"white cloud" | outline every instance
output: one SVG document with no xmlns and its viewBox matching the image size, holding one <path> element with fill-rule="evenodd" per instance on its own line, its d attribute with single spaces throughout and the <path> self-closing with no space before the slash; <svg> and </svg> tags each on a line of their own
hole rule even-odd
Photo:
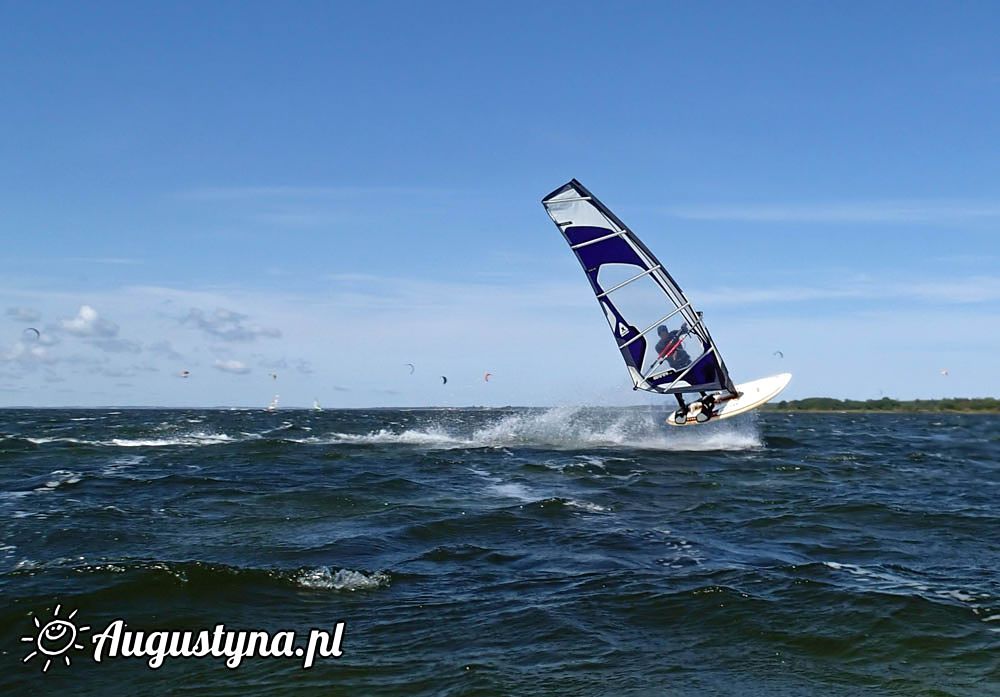
<svg viewBox="0 0 1000 697">
<path fill-rule="evenodd" d="M 773 303 L 773 304 L 807 302 L 811 301 L 866 297 L 866 292 L 850 284 L 843 287 L 805 287 L 801 286 L 771 287 L 762 288 L 746 286 L 742 287 L 724 286 L 716 286 L 704 289 L 695 288 L 688 290 L 687 294 L 696 306 L 736 306 Z"/>
<path fill-rule="evenodd" d="M 339 273 L 331 273 L 324 276 L 329 280 L 339 282 L 348 282 L 371 283 L 384 281 L 384 277 L 372 274 L 348 272 L 341 272 Z"/>
<path fill-rule="evenodd" d="M 183 192 L 178 195 L 182 198 L 198 200 L 215 201 L 254 199 L 325 198 L 351 198 L 363 196 L 422 195 L 447 192 L 438 189 L 414 187 L 390 186 L 315 186 L 272 185 L 268 186 L 249 186 L 207 187 Z"/>
<path fill-rule="evenodd" d="M 295 363 L 295 369 L 300 373 L 306 375 L 313 374 L 315 370 L 309 361 L 301 360 L 297 360 Z"/>
<path fill-rule="evenodd" d="M 209 314 L 199 308 L 192 308 L 186 317 L 182 318 L 182 323 L 190 324 L 214 337 L 225 341 L 240 342 L 252 341 L 260 337 L 271 338 L 277 338 L 281 336 L 280 330 L 273 328 L 268 328 L 246 322 L 248 316 L 244 314 L 222 308 L 218 308 Z"/>
<path fill-rule="evenodd" d="M 261 186 L 236 186 L 208 187 L 181 192 L 176 197 L 193 204 L 207 205 L 249 223 L 288 228 L 326 227 L 355 224 L 364 219 L 369 219 L 383 209 L 388 201 L 404 198 L 409 202 L 418 203 L 433 199 L 438 201 L 453 194 L 453 190 L 402 186 L 320 186 L 265 185 Z"/>
<path fill-rule="evenodd" d="M 121 257 L 68 257 L 66 261 L 88 264 L 119 265 L 136 265 L 143 264 L 144 260 L 135 258 Z"/>
<path fill-rule="evenodd" d="M 41 314 L 35 310 L 25 307 L 9 307 L 6 311 L 7 316 L 22 322 L 36 322 L 41 318 Z"/>
<path fill-rule="evenodd" d="M 100 368 L 101 373 L 114 377 L 137 377 L 143 374 L 156 373 L 160 372 L 159 368 L 149 363 L 136 363 L 138 364 L 114 366 L 106 364 Z"/>
<path fill-rule="evenodd" d="M 250 368 L 240 361 L 232 359 L 227 360 L 216 360 L 213 367 L 220 371 L 235 374 L 246 374 L 250 372 Z"/>
<path fill-rule="evenodd" d="M 149 345 L 148 350 L 152 353 L 163 356 L 171 360 L 179 360 L 183 358 L 182 354 L 175 350 L 172 344 L 169 340 L 161 340 L 153 343 Z"/>
<path fill-rule="evenodd" d="M 40 364 L 50 364 L 56 361 L 49 353 L 45 346 L 37 344 L 27 344 L 18 340 L 8 351 L 0 355 L 0 361 L 11 363 L 16 363 L 23 366 L 34 366 Z"/>
<path fill-rule="evenodd" d="M 110 338 L 116 336 L 119 330 L 118 325 L 106 319 L 100 317 L 97 311 L 89 305 L 82 305 L 75 317 L 59 322 L 62 330 L 73 335 L 85 337 L 99 337 Z"/>
<path fill-rule="evenodd" d="M 853 278 L 845 279 L 841 285 L 810 286 L 726 287 L 715 286 L 705 289 L 691 288 L 688 294 L 696 305 L 736 306 L 768 303 L 779 304 L 841 299 L 879 301 L 913 301 L 950 304 L 972 304 L 1000 301 L 1000 277 L 977 276 L 950 280 L 874 280 Z"/>
<path fill-rule="evenodd" d="M 274 359 L 270 359 L 255 354 L 254 358 L 258 359 L 258 365 L 261 367 L 271 371 L 281 371 L 293 369 L 302 374 L 310 374 L 315 372 L 310 362 L 302 359 L 297 359 L 290 361 L 284 358 Z"/>
<path fill-rule="evenodd" d="M 743 205 L 713 204 L 671 207 L 662 210 L 672 216 L 689 220 L 728 221 L 755 223 L 830 223 L 949 224 L 1000 219 L 1000 203 L 989 201 L 876 201 L 805 204 L 747 204 Z"/>
<path fill-rule="evenodd" d="M 106 339 L 96 339 L 89 341 L 92 345 L 104 351 L 112 353 L 140 353 L 142 349 L 141 345 L 136 342 L 119 338 L 108 338 Z"/>
<path fill-rule="evenodd" d="M 610 333 L 579 269 L 568 259 L 561 274 L 539 280 L 470 282 L 344 274 L 302 294 L 234 288 L 219 290 L 127 287 L 92 296 L 91 302 L 141 338 L 159 373 L 134 372 L 132 390 L 115 390 L 102 366 L 125 377 L 134 355 L 99 352 L 92 337 L 82 342 L 69 340 L 41 355 L 29 354 L 27 338 L 20 349 L 0 354 L 12 376 L 7 384 L 40 384 L 46 372 L 68 377 L 79 402 L 116 403 L 179 405 L 205 404 L 264 405 L 275 388 L 263 366 L 276 366 L 284 405 L 308 406 L 315 396 L 325 406 L 599 403 L 635 403 L 648 397 L 632 392 Z M 689 290 L 739 381 L 787 369 L 797 374 L 789 395 L 826 394 L 867 397 L 870 384 L 894 396 L 948 389 L 951 393 L 994 392 L 1000 376 L 987 355 L 997 347 L 997 309 L 987 301 L 1000 298 L 1000 277 L 840 277 L 810 277 L 800 285 L 721 288 L 708 282 Z M 255 344 L 256 354 L 203 328 L 178 329 L 178 320 L 192 307 L 253 308 L 253 321 L 264 327 L 282 326 L 282 338 Z M 22 292 L 18 302 L 58 318 L 75 295 Z M 258 326 L 241 313 L 225 310 L 220 318 L 205 310 L 200 317 L 219 332 Z M 925 356 L 913 354 L 928 326 L 947 328 Z M 53 388 L 34 392 L 38 404 L 55 404 L 62 398 Z M 183 369 L 192 370 L 192 380 L 165 380 Z M 948 366 L 953 374 L 943 383 L 938 372 Z M 486 369 L 496 376 L 487 386 L 481 378 Z M 170 351 L 185 358 L 183 365 L 172 361 Z M 780 367 L 773 350 L 786 352 Z M 81 349 L 78 355 L 65 355 L 72 345 Z M 418 365 L 411 377 L 405 362 Z M 967 377 L 960 367 L 975 364 Z M 847 350 L 838 338 L 851 337 Z M 919 318 L 903 322 L 903 312 Z"/>
<path fill-rule="evenodd" d="M 982 303 L 1000 300 L 1000 277 L 977 276 L 957 279 L 927 280 L 889 284 L 887 290 L 899 297 L 930 301 L 939 301 L 951 303 Z"/>
</svg>

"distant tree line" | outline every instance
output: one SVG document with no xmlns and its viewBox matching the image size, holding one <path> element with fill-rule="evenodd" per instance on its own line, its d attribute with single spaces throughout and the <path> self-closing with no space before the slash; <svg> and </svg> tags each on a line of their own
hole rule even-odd
<svg viewBox="0 0 1000 697">
<path fill-rule="evenodd" d="M 1000 399 L 992 398 L 955 398 L 924 400 L 898 400 L 886 397 L 861 401 L 857 400 L 845 400 L 823 397 L 815 397 L 798 400 L 782 401 L 766 405 L 766 409 L 778 411 L 832 411 L 903 412 L 1000 412 Z"/>
</svg>

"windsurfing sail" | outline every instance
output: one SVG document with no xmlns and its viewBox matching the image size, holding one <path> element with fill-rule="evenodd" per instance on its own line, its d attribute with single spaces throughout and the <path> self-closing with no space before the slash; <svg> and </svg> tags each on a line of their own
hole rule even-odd
<svg viewBox="0 0 1000 697">
<path fill-rule="evenodd" d="M 635 388 L 658 393 L 709 392 L 723 390 L 737 394 L 721 356 L 702 319 L 662 264 L 632 231 L 581 184 L 575 179 L 547 195 L 542 202 L 548 214 L 561 232 L 583 268 L 612 332 Z"/>
</svg>

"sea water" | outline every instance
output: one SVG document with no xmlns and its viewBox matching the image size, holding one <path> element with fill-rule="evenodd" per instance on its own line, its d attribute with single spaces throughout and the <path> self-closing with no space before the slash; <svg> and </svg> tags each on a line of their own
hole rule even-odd
<svg viewBox="0 0 1000 697">
<path fill-rule="evenodd" d="M 139 410 L 0 410 L 0 690 L 8 694 L 184 694 L 711 695 L 998 694 L 1000 683 L 1000 417 L 985 415 L 756 415 L 682 430 L 661 425 L 659 415 L 645 409 L 560 409 L 307 411 Z M 211 655 L 168 657 L 154 671 L 144 659 L 94 658 L 85 632 L 69 666 L 59 656 L 44 673 L 40 655 L 25 662 L 35 634 L 57 607 L 80 625 L 152 632 L 257 631 L 272 639 L 342 626 L 337 656 L 318 657 L 310 668 L 283 656 L 247 656 L 233 669 Z"/>
</svg>

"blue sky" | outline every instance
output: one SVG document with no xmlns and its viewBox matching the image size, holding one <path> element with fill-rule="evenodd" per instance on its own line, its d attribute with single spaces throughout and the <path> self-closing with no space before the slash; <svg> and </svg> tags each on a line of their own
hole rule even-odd
<svg viewBox="0 0 1000 697">
<path fill-rule="evenodd" d="M 788 396 L 923 397 L 1000 394 L 1000 118 L 1000 8 L 994 3 L 429 3 L 0 3 L 0 240 L 0 404 L 258 405 L 279 393 L 284 404 L 344 406 L 443 404 L 622 404 L 651 399 L 635 395 L 583 275 L 538 200 L 574 176 L 614 209 L 660 257 L 705 316 L 737 382 L 784 370 L 796 373 Z M 42 329 L 41 342 L 22 333 L 26 325 Z"/>
</svg>

